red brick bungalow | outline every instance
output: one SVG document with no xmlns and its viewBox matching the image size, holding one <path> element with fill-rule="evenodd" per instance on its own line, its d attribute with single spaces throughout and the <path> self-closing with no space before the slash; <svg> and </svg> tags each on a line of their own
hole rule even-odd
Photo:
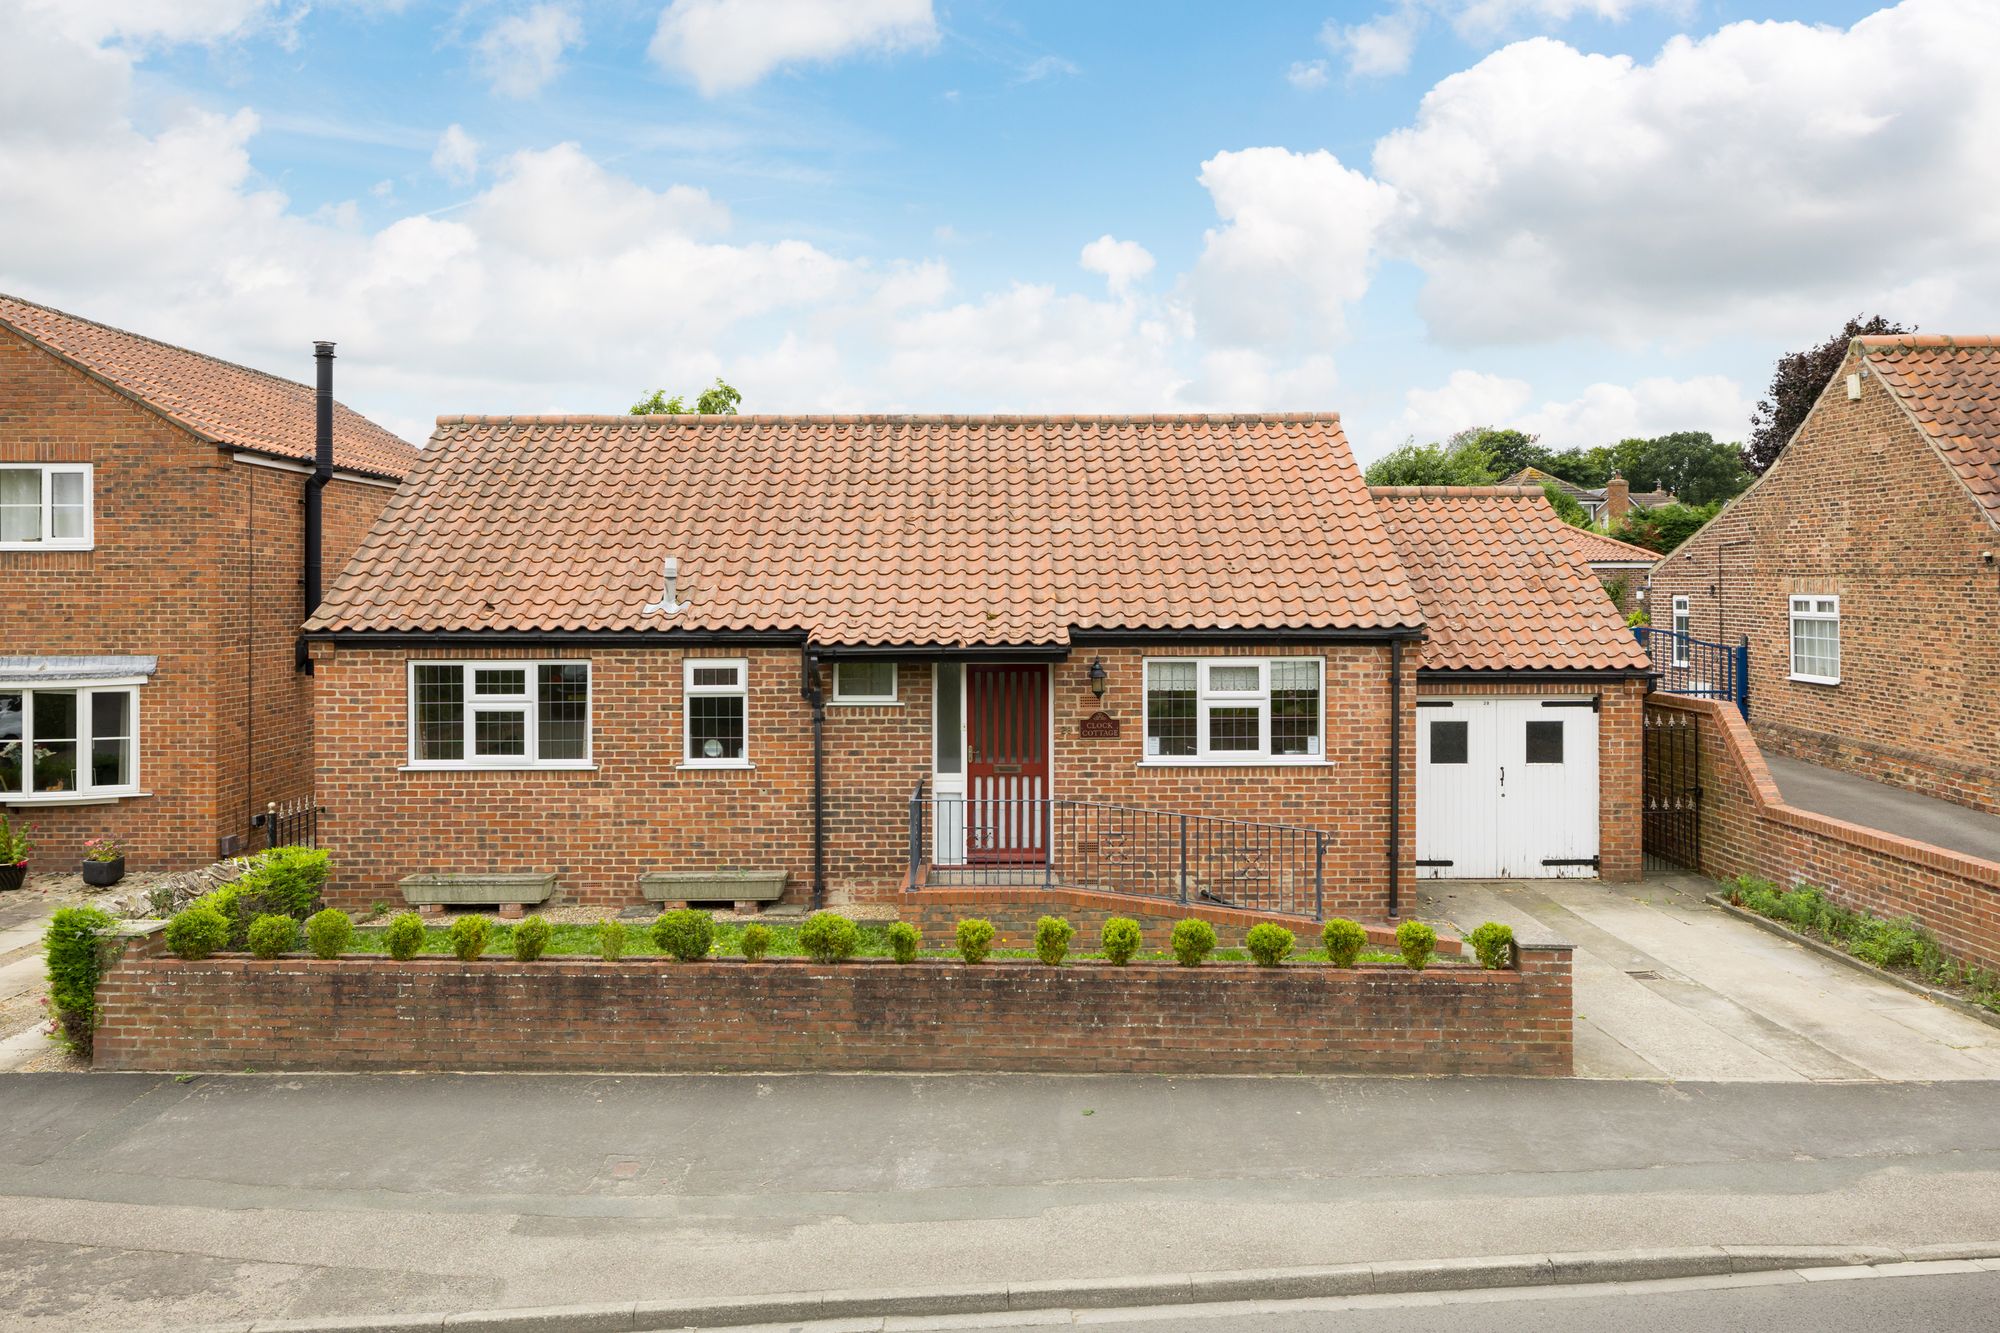
<svg viewBox="0 0 2000 1333">
<path fill-rule="evenodd" d="M 13 297 L 0 296 L 0 808 L 33 826 L 32 870 L 74 869 L 86 838 L 109 835 L 127 844 L 132 869 L 204 862 L 249 844 L 258 811 L 311 793 L 311 682 L 297 649 L 318 568 L 339 569 L 376 519 L 417 450 L 325 395 L 324 436 L 316 424 L 316 389 Z M 331 376 L 331 343 L 321 373 Z"/>
<path fill-rule="evenodd" d="M 1636 875 L 1639 709 L 1647 663 L 1542 499 L 1474 492 L 1370 495 L 1333 415 L 1168 417 L 449 417 L 308 628 L 319 673 L 318 785 L 340 901 L 576 902 L 614 908 L 653 899 L 853 901 L 939 884 L 1079 884 L 1266 911 L 1383 920 L 1405 910 L 1412 873 Z M 750 872 L 774 877 L 765 894 L 740 887 Z"/>
</svg>

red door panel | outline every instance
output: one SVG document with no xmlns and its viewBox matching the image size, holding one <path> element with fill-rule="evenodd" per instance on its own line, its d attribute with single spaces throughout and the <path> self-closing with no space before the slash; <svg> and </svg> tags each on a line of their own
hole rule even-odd
<svg viewBox="0 0 2000 1333">
<path fill-rule="evenodd" d="M 976 864 L 1040 864 L 1044 861 L 1050 782 L 1048 739 L 1048 667 L 1039 665 L 969 665 L 966 669 L 967 713 L 967 859 Z"/>
</svg>

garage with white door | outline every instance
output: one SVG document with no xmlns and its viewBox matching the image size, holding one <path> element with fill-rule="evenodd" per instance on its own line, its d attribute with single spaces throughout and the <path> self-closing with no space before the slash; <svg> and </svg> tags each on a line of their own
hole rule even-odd
<svg viewBox="0 0 2000 1333">
<path fill-rule="evenodd" d="M 1457 695 L 1419 698 L 1417 709 L 1417 868 L 1422 877 L 1465 879 L 1588 877 L 1599 874 L 1599 701 L 1596 696 L 1490 697 Z"/>
</svg>

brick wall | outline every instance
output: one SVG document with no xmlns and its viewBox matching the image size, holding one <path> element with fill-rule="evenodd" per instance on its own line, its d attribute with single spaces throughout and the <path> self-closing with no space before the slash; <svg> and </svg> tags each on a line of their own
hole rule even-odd
<svg viewBox="0 0 2000 1333">
<path fill-rule="evenodd" d="M 238 956 L 188 962 L 159 954 L 157 941 L 135 946 L 106 975 L 98 995 L 103 1021 L 95 1041 L 95 1067 L 124 1070 L 510 1070 L 555 1072 L 882 1071 L 1569 1075 L 1572 1065 L 1571 959 L 1568 946 L 1521 949 L 1519 970 L 1359 968 L 1075 964 L 1057 969 L 1031 964 L 732 962 L 441 960 L 257 960 Z"/>
<path fill-rule="evenodd" d="M 1751 721 L 1759 741 L 1773 752 L 1854 769 L 1869 776 L 1981 809 L 2000 811 L 2000 693 L 1991 686 L 2000 665 L 2000 572 L 1979 557 L 2000 542 L 1961 485 L 1873 374 L 1865 377 L 1860 401 L 1847 399 L 1844 378 L 1856 368 L 1852 352 L 1796 438 L 1762 480 L 1655 569 L 1648 597 L 1655 624 L 1666 626 L 1673 594 L 1689 595 L 1694 636 L 1726 643 L 1750 637 Z M 1841 683 L 1831 686 L 1789 680 L 1789 596 L 1795 593 L 1837 594 L 1841 599 Z"/>
<path fill-rule="evenodd" d="M 1912 916 L 1932 931 L 1950 952 L 1990 968 L 2000 968 L 2000 865 L 1786 805 L 1750 732 L 1732 705 L 1662 694 L 1654 696 L 1648 706 L 1694 714 L 1699 718 L 1702 871 L 1722 879 L 1745 873 L 1769 879 L 1785 889 L 1801 881 L 1824 888 L 1836 902 L 1889 919 Z"/>
</svg>

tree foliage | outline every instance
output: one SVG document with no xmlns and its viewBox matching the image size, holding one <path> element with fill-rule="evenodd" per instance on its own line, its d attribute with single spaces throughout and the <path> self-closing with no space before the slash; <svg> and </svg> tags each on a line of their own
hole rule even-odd
<svg viewBox="0 0 2000 1333">
<path fill-rule="evenodd" d="M 1365 473 L 1367 484 L 1379 486 L 1453 485 L 1470 486 L 1490 485 L 1498 479 L 1491 457 L 1477 441 L 1454 437 L 1454 443 L 1418 445 L 1411 440 L 1370 464 Z"/>
<path fill-rule="evenodd" d="M 1695 533 L 1720 510 L 1720 501 L 1701 506 L 1673 503 L 1650 510 L 1631 509 L 1622 521 L 1615 526 L 1610 535 L 1618 539 L 1665 554 L 1671 552 Z"/>
<path fill-rule="evenodd" d="M 699 393 L 692 408 L 686 405 L 685 396 L 678 394 L 668 397 L 663 389 L 656 389 L 647 397 L 633 404 L 628 411 L 633 415 L 679 415 L 691 412 L 708 415 L 737 415 L 742 400 L 740 392 L 718 377 L 714 386 Z"/>
<path fill-rule="evenodd" d="M 1743 462 L 1752 473 L 1760 475 L 1774 463 L 1844 359 L 1851 339 L 1860 335 L 1909 333 L 1915 329 L 1895 323 L 1878 314 L 1864 319 L 1859 316 L 1849 319 L 1837 334 L 1814 347 L 1783 356 L 1778 360 L 1766 397 L 1758 402 L 1752 416 L 1750 437 L 1743 451 Z"/>
<path fill-rule="evenodd" d="M 1594 527 L 1589 515 L 1582 505 L 1554 482 L 1548 482 L 1543 485 L 1543 492 L 1558 516 L 1566 523 L 1579 528 L 1590 529 Z"/>
</svg>

